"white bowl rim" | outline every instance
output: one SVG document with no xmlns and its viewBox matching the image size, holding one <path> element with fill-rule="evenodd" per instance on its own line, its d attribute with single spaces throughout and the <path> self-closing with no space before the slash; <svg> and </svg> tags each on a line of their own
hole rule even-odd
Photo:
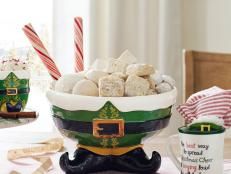
<svg viewBox="0 0 231 174">
<path fill-rule="evenodd" d="M 123 112 L 136 111 L 134 110 L 146 111 L 150 111 L 163 108 L 166 108 L 174 104 L 175 104 L 177 95 L 177 89 L 174 87 L 171 91 L 155 95 L 142 96 L 130 97 L 102 97 L 84 96 L 65 93 L 58 92 L 53 90 L 48 90 L 46 94 L 48 99 L 52 105 L 53 105 L 66 110 L 73 111 L 81 110 L 96 111 L 103 107 L 104 104 L 108 101 L 109 101 L 118 109 Z"/>
</svg>

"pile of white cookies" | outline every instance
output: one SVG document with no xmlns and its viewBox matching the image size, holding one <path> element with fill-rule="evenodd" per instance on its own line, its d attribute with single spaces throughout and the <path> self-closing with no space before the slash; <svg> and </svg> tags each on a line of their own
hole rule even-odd
<svg viewBox="0 0 231 174">
<path fill-rule="evenodd" d="M 55 91 L 74 94 L 79 95 L 94 96 L 107 97 L 118 97 L 129 96 L 127 97 L 138 96 L 153 95 L 166 92 L 172 90 L 175 85 L 175 81 L 171 77 L 166 75 L 162 75 L 157 71 L 156 71 L 152 65 L 147 64 L 143 64 L 137 63 L 136 57 L 127 50 L 121 54 L 119 58 L 97 59 L 92 66 L 88 70 L 77 73 L 64 75 L 56 82 L 55 87 Z"/>
</svg>

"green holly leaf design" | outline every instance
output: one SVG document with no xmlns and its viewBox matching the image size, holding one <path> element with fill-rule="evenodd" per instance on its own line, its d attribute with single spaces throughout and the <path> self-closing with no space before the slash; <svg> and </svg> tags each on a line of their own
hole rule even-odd
<svg viewBox="0 0 231 174">
<path fill-rule="evenodd" d="M 118 144 L 119 146 L 119 142 L 117 138 L 111 138 L 111 145 L 114 149 Z"/>
<path fill-rule="evenodd" d="M 108 146 L 108 139 L 104 138 L 103 138 L 100 144 L 105 148 Z"/>
<path fill-rule="evenodd" d="M 112 104 L 110 107 L 111 117 L 109 118 L 115 119 L 120 118 L 118 109 L 116 109 Z"/>
<path fill-rule="evenodd" d="M 108 109 L 104 108 L 99 112 L 99 118 L 104 119 L 108 118 L 107 114 L 107 110 Z"/>
<path fill-rule="evenodd" d="M 100 109 L 99 114 L 98 113 L 99 118 L 104 119 L 110 119 L 108 118 L 112 119 L 116 119 L 120 118 L 119 111 L 112 103 L 108 101 L 109 102 L 106 102 L 104 106 Z"/>
</svg>

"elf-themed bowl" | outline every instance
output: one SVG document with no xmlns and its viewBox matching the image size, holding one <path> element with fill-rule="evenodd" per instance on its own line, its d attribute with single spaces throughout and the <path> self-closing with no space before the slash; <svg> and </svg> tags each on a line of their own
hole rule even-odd
<svg viewBox="0 0 231 174">
<path fill-rule="evenodd" d="M 29 86 L 29 81 L 30 75 L 29 71 L 25 70 L 21 70 L 19 71 L 1 71 L 0 74 L 0 111 L 5 112 L 17 112 L 22 111 L 25 107 L 27 102 L 30 89 Z"/>
<path fill-rule="evenodd" d="M 167 126 L 171 115 L 171 106 L 175 103 L 177 94 L 176 87 L 172 90 L 165 93 L 155 95 L 131 97 L 101 97 L 83 96 L 57 92 L 52 90 L 47 91 L 47 95 L 48 99 L 52 105 L 53 117 L 55 123 L 58 129 L 66 136 L 73 139 L 78 140 L 79 146 L 92 151 L 96 151 L 98 154 L 100 148 L 131 147 L 136 147 L 140 145 L 143 138 L 149 135 L 151 135 Z M 121 149 L 119 153 L 123 153 Z"/>
</svg>

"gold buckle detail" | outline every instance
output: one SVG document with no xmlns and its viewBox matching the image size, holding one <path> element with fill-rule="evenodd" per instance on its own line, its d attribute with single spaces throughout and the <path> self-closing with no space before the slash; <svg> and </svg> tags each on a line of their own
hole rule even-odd
<svg viewBox="0 0 231 174">
<path fill-rule="evenodd" d="M 97 138 L 106 138 L 123 137 L 124 135 L 124 120 L 122 119 L 94 119 L 93 122 L 93 136 Z M 104 130 L 104 128 L 99 126 L 102 125 L 100 126 L 105 125 L 111 125 L 109 124 L 114 125 L 118 125 L 118 133 L 114 134 L 115 133 L 111 134 L 99 134 L 101 133 L 99 132 Z"/>
<path fill-rule="evenodd" d="M 211 125 L 201 125 L 201 132 L 205 132 L 205 128 L 206 128 L 208 133 L 209 132 L 211 131 Z"/>
<path fill-rule="evenodd" d="M 18 93 L 18 89 L 16 88 L 6 88 L 6 94 L 10 96 L 17 95 Z"/>
</svg>

